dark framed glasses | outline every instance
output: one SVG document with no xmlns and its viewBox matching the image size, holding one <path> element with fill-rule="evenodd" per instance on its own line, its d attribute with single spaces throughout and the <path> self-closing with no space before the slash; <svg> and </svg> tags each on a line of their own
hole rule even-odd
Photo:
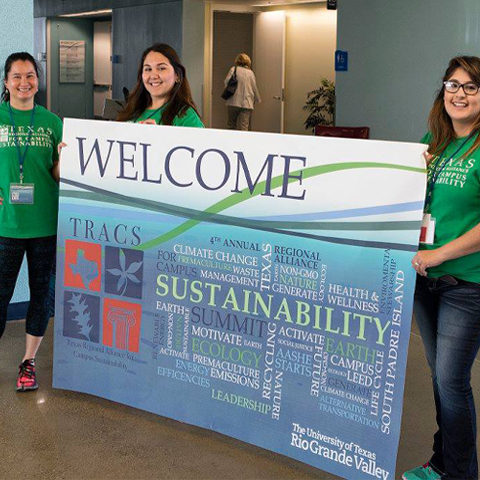
<svg viewBox="0 0 480 480">
<path fill-rule="evenodd" d="M 473 82 L 469 82 L 462 84 L 456 81 L 444 81 L 444 86 L 445 90 L 450 93 L 456 93 L 462 87 L 464 92 L 466 95 L 475 95 L 479 91 L 480 87 Z"/>
</svg>

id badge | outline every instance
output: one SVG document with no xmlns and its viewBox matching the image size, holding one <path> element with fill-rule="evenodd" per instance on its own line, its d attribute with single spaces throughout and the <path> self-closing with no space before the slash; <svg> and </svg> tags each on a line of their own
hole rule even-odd
<svg viewBox="0 0 480 480">
<path fill-rule="evenodd" d="M 420 243 L 430 245 L 434 243 L 435 223 L 435 219 L 429 214 L 424 214 L 422 221 L 420 237 Z"/>
<path fill-rule="evenodd" d="M 10 203 L 15 204 L 34 205 L 34 184 L 22 184 L 10 183 Z"/>
</svg>

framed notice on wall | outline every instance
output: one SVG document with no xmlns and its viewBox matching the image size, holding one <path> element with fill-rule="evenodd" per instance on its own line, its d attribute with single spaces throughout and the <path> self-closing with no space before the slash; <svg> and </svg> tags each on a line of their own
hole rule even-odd
<svg viewBox="0 0 480 480">
<path fill-rule="evenodd" d="M 85 83 L 85 41 L 65 40 L 60 40 L 60 83 Z"/>
</svg>

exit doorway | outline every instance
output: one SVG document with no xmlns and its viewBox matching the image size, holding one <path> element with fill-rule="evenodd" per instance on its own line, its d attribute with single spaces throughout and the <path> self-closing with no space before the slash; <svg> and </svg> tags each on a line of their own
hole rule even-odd
<svg viewBox="0 0 480 480">
<path fill-rule="evenodd" d="M 337 12 L 327 9 L 326 0 L 269 0 L 206 0 L 205 32 L 204 115 L 207 125 L 216 128 L 226 128 L 227 108 L 220 96 L 224 86 L 223 82 L 238 53 L 250 54 L 262 102 L 256 106 L 252 118 L 251 129 L 256 131 L 303 134 L 312 134 L 312 130 L 306 128 L 305 122 L 310 112 L 303 109 L 307 101 L 308 93 L 319 88 L 323 79 L 335 82 L 334 62 L 336 46 Z"/>
<path fill-rule="evenodd" d="M 239 53 L 246 53 L 252 58 L 252 69 L 255 74 L 262 102 L 255 106 L 251 127 L 254 131 L 275 132 L 282 133 L 284 129 L 285 71 L 285 12 L 237 12 L 214 10 L 213 15 L 212 62 L 212 95 L 211 110 L 212 128 L 226 128 L 227 122 L 227 112 L 224 100 L 220 97 L 224 87 L 224 80 L 229 70 L 233 66 L 235 58 Z"/>
<path fill-rule="evenodd" d="M 112 98 L 112 19 L 110 13 L 103 11 L 98 14 L 89 13 L 58 17 L 48 19 L 46 27 L 47 45 L 47 108 L 62 118 L 68 117 L 89 119 L 102 118 L 105 99 Z"/>
</svg>

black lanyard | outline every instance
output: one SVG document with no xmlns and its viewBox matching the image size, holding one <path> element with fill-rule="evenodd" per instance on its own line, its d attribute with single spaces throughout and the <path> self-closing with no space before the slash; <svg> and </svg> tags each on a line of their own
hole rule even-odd
<svg viewBox="0 0 480 480">
<path fill-rule="evenodd" d="M 25 159 L 27 154 L 28 148 L 30 144 L 32 132 L 34 126 L 34 122 L 36 106 L 34 103 L 34 107 L 32 111 L 29 130 L 27 140 L 23 154 L 23 156 L 21 152 L 18 137 L 16 130 L 15 122 L 12 108 L 10 102 L 8 102 L 11 122 L 12 123 L 14 139 L 17 151 L 18 158 L 20 167 L 20 183 L 23 183 L 24 174 L 23 173 L 23 167 Z"/>
<path fill-rule="evenodd" d="M 425 212 L 428 213 L 430 208 L 432 199 L 433 191 L 435 184 L 444 168 L 448 165 L 474 135 L 475 132 L 472 132 L 462 143 L 448 159 L 444 160 L 438 168 L 437 164 L 440 160 L 445 152 L 446 147 L 438 158 L 438 161 L 434 164 L 432 168 L 433 172 L 432 173 L 431 178 L 428 182 L 427 187 L 427 192 L 425 206 Z"/>
<path fill-rule="evenodd" d="M 148 117 L 143 120 L 142 121 L 150 119 L 152 117 L 164 107 L 166 105 L 162 105 L 162 106 L 153 111 Z M 134 123 L 137 123 L 140 117 L 138 117 L 135 121 Z"/>
</svg>

